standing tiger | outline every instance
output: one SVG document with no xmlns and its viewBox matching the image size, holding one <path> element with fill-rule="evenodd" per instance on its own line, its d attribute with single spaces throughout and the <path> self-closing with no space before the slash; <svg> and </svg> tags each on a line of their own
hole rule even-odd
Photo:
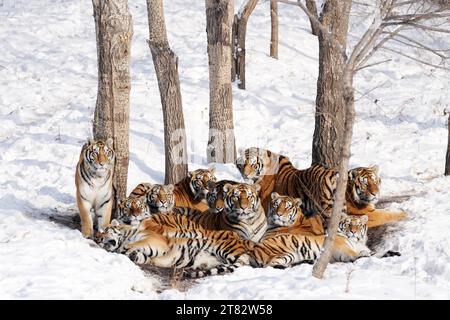
<svg viewBox="0 0 450 320">
<path fill-rule="evenodd" d="M 199 236 L 190 238 L 182 237 L 169 237 L 156 232 L 150 227 L 145 224 L 145 220 L 138 226 L 132 226 L 120 224 L 114 219 L 110 226 L 97 234 L 96 239 L 100 246 L 111 252 L 125 253 L 136 264 L 149 264 L 160 267 L 190 268 L 194 270 L 202 269 L 199 271 L 194 271 L 193 275 L 198 276 L 223 273 L 227 271 L 232 271 L 237 267 L 249 264 L 249 254 L 254 244 L 250 241 L 242 240 L 226 231 L 209 231 L 206 237 Z"/>
<path fill-rule="evenodd" d="M 251 265 L 255 266 L 264 267 L 287 268 L 297 264 L 306 262 L 310 263 L 316 260 L 322 252 L 326 235 L 312 235 L 309 233 L 291 231 L 290 233 L 283 224 L 280 231 L 272 228 L 257 245 L 256 243 L 251 256 Z M 359 216 L 349 217 L 343 213 L 339 225 L 339 229 L 333 246 L 332 261 L 350 262 L 362 257 L 368 257 L 372 255 L 370 249 L 366 246 L 367 234 L 367 216 Z"/>
<path fill-rule="evenodd" d="M 216 182 L 215 172 L 215 168 L 211 168 L 207 169 L 198 169 L 194 171 L 188 173 L 188 176 L 176 184 L 175 185 L 173 192 L 175 199 L 175 207 L 185 207 L 194 209 L 198 210 L 202 212 L 208 210 L 208 206 L 206 202 L 205 197 L 208 191 L 208 182 Z"/>
<path fill-rule="evenodd" d="M 282 164 L 290 160 L 286 157 L 262 148 L 251 147 L 251 148 L 246 149 L 240 157 L 236 159 L 236 165 L 244 179 L 249 180 L 260 185 L 260 192 L 259 194 L 263 208 L 267 212 L 269 203 L 271 199 L 271 194 L 274 190 L 276 180 L 279 169 Z"/>
<path fill-rule="evenodd" d="M 363 215 L 368 215 L 369 218 L 368 223 L 369 228 L 404 219 L 407 215 L 403 211 L 393 212 L 374 208 L 377 202 L 380 189 L 381 181 L 379 174 L 379 166 L 373 166 L 371 167 L 360 167 L 349 170 L 348 175 L 348 180 L 346 192 L 346 205 L 348 214 Z"/>
<path fill-rule="evenodd" d="M 96 223 L 99 229 L 106 227 L 110 223 L 113 201 L 113 172 L 115 156 L 113 149 L 113 141 L 111 138 L 106 141 L 92 139 L 83 145 L 78 163 L 76 168 L 75 181 L 77 191 L 76 192 L 77 203 L 81 220 L 81 230 L 84 237 L 92 238 L 94 234 L 94 224 Z"/>
</svg>

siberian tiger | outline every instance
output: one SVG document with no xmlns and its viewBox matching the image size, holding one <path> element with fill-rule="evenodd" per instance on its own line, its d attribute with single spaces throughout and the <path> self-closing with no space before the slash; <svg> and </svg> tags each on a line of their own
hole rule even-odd
<svg viewBox="0 0 450 320">
<path fill-rule="evenodd" d="M 99 229 L 106 227 L 110 223 L 113 201 L 113 174 L 115 155 L 113 149 L 113 141 L 111 138 L 106 141 L 92 139 L 83 145 L 80 155 L 79 161 L 76 168 L 75 181 L 77 191 L 76 192 L 77 203 L 81 220 L 81 228 L 83 236 L 88 238 L 92 238 L 94 234 L 94 223 L 96 222 Z"/>
<path fill-rule="evenodd" d="M 228 180 L 223 180 L 216 182 L 210 181 L 208 184 L 208 192 L 206 195 L 206 199 L 210 213 L 218 214 L 222 212 L 224 208 L 224 193 L 223 188 L 225 184 L 235 185 L 239 182 Z"/>
<path fill-rule="evenodd" d="M 152 189 L 153 185 L 150 183 L 141 183 L 135 187 L 132 191 L 128 197 L 131 198 L 139 198 L 147 195 L 148 192 Z"/>
<path fill-rule="evenodd" d="M 214 174 L 216 168 L 212 168 L 208 169 L 198 169 L 192 172 L 189 172 L 187 177 L 182 180 L 175 185 L 173 193 L 175 198 L 175 207 L 185 207 L 195 209 L 203 212 L 204 211 L 208 210 L 208 205 L 206 204 L 205 197 L 208 191 L 208 184 L 210 181 L 215 182 L 216 178 Z"/>
<path fill-rule="evenodd" d="M 272 199 L 270 203 L 267 217 L 268 221 L 268 228 L 263 238 L 274 236 L 272 235 L 283 233 L 297 233 L 315 235 L 314 230 L 322 230 L 321 234 L 325 234 L 321 224 L 319 225 L 314 225 L 317 223 L 315 217 L 307 217 L 303 214 L 302 201 L 300 198 L 295 198 L 288 196 L 282 196 L 275 192 L 271 195 Z"/>
<path fill-rule="evenodd" d="M 286 162 L 290 162 L 288 158 L 284 156 L 262 148 L 251 147 L 251 148 L 246 149 L 240 157 L 236 159 L 236 165 L 244 179 L 253 181 L 261 186 L 259 194 L 263 208 L 267 212 L 269 203 L 271 199 L 271 194 L 274 189 L 277 175 L 279 171 L 280 165 Z"/>
<path fill-rule="evenodd" d="M 237 267 L 249 264 L 249 254 L 253 247 L 253 242 L 240 239 L 226 231 L 209 231 L 207 236 L 190 238 L 180 237 L 169 237 L 156 232 L 145 224 L 145 220 L 138 227 L 120 224 L 114 219 L 110 225 L 102 232 L 97 233 L 96 240 L 99 245 L 108 251 L 122 253 L 126 255 L 134 262 L 138 264 L 149 264 L 160 267 L 190 268 L 194 270 L 201 269 L 187 275 L 202 276 L 212 274 L 218 274 L 233 270 Z"/>
<path fill-rule="evenodd" d="M 251 264 L 254 266 L 265 267 L 270 266 L 278 268 L 283 268 L 290 267 L 297 264 L 306 262 L 310 263 L 317 259 L 322 251 L 325 239 L 325 235 L 314 235 L 298 233 L 275 232 L 271 230 L 272 236 L 267 236 L 259 243 L 255 245 L 251 259 Z M 352 222 L 348 222 L 348 218 L 344 213 L 342 218 L 333 248 L 332 259 L 336 261 L 346 262 L 353 261 L 361 257 L 368 257 L 372 255 L 370 250 L 365 243 L 367 228 L 367 217 L 351 217 Z"/>
<path fill-rule="evenodd" d="M 171 184 L 167 185 L 154 184 L 147 192 L 146 196 L 146 200 L 149 207 L 151 213 L 155 213 L 159 212 L 163 213 L 167 213 L 171 212 L 175 204 L 174 187 L 175 186 Z"/>
<path fill-rule="evenodd" d="M 223 211 L 216 213 L 212 211 L 203 213 L 195 212 L 187 212 L 188 217 L 206 229 L 211 230 L 228 230 L 236 232 L 243 238 L 248 240 L 259 241 L 267 229 L 267 220 L 258 195 L 259 185 L 251 185 L 244 183 L 236 183 L 235 185 L 225 184 L 222 189 L 224 196 L 224 207 Z"/>
<path fill-rule="evenodd" d="M 379 166 L 373 166 L 371 167 L 360 167 L 349 170 L 348 175 L 348 180 L 346 192 L 346 205 L 348 214 L 364 215 L 368 215 L 369 218 L 368 223 L 369 228 L 404 219 L 407 215 L 403 212 L 392 212 L 375 208 L 375 204 L 377 203 L 379 191 L 380 191 L 381 179 L 379 175 Z"/>
<path fill-rule="evenodd" d="M 152 215 L 149 205 L 147 203 L 146 196 L 134 197 L 130 195 L 130 196 L 125 199 L 118 201 L 117 206 L 117 220 L 118 220 L 126 224 L 136 224 Z"/>
</svg>

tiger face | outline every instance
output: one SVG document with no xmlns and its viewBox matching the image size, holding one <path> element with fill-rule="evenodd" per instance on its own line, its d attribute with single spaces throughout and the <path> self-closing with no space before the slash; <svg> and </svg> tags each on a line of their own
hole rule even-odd
<svg viewBox="0 0 450 320">
<path fill-rule="evenodd" d="M 209 211 L 213 213 L 217 213 L 217 214 L 222 212 L 224 208 L 224 195 L 223 186 L 228 183 L 233 184 L 231 185 L 236 184 L 236 182 L 229 180 L 222 180 L 218 182 L 209 181 L 208 184 L 208 192 L 206 195 L 206 199 L 209 209 Z"/>
<path fill-rule="evenodd" d="M 350 215 L 342 214 L 338 229 L 338 233 L 343 235 L 350 239 L 354 239 L 359 242 L 361 241 L 365 242 L 367 239 L 367 234 L 368 226 L 367 228 L 368 216 L 366 215 Z"/>
<path fill-rule="evenodd" d="M 113 167 L 114 163 L 115 154 L 113 150 L 113 139 L 110 138 L 105 141 L 101 140 L 96 140 L 92 139 L 87 142 L 84 146 L 84 158 L 87 163 L 97 172 L 105 172 L 109 170 Z"/>
<path fill-rule="evenodd" d="M 251 154 L 249 155 L 245 155 L 236 159 L 236 165 L 241 173 L 242 177 L 247 180 L 247 179 L 251 180 L 255 182 L 263 175 L 264 163 L 258 155 Z"/>
<path fill-rule="evenodd" d="M 275 192 L 271 193 L 271 201 L 269 205 L 268 217 L 268 222 L 269 226 L 274 227 L 288 227 L 292 226 L 303 216 L 302 207 L 302 200 L 299 198 L 295 198 L 288 196 L 282 196 Z"/>
<path fill-rule="evenodd" d="M 129 197 L 123 200 L 119 200 L 118 205 L 118 219 L 126 224 L 137 224 L 141 221 L 151 216 L 150 209 L 145 196 L 134 198 L 136 197 Z"/>
<path fill-rule="evenodd" d="M 113 219 L 108 227 L 106 227 L 102 232 L 97 232 L 95 236 L 95 240 L 99 246 L 107 251 L 112 252 L 117 251 L 123 242 L 124 236 L 122 230 L 123 225 L 120 224 L 117 220 Z"/>
<path fill-rule="evenodd" d="M 348 182 L 348 188 L 347 192 L 351 197 L 353 202 L 360 204 L 374 204 L 378 201 L 378 197 L 381 180 L 379 176 L 379 166 L 373 166 L 371 167 L 361 167 L 353 169 L 349 171 Z"/>
<path fill-rule="evenodd" d="M 215 168 L 210 168 L 208 169 L 198 169 L 192 172 L 189 172 L 190 181 L 189 184 L 191 190 L 196 200 L 205 198 L 208 191 L 208 183 L 211 181 L 216 183 L 217 180 L 214 174 L 215 172 Z"/>
<path fill-rule="evenodd" d="M 151 213 L 161 212 L 162 213 L 166 213 L 171 212 L 175 204 L 175 198 L 173 193 L 174 187 L 172 184 L 166 185 L 154 184 L 148 192 L 146 196 L 146 200 L 149 207 Z"/>
<path fill-rule="evenodd" d="M 248 219 L 254 216 L 258 212 L 260 205 L 260 199 L 258 195 L 260 190 L 260 186 L 256 184 L 252 185 L 244 183 L 233 185 L 226 183 L 223 188 L 224 196 L 224 210 L 227 215 L 231 220 L 238 221 Z"/>
</svg>

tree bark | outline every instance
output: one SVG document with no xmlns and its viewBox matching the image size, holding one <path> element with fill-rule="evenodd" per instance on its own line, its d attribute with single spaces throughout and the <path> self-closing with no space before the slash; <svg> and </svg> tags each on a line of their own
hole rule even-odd
<svg viewBox="0 0 450 320">
<path fill-rule="evenodd" d="M 445 174 L 446 175 L 450 175 L 450 111 L 449 109 L 448 127 L 448 142 L 446 156 Z"/>
<path fill-rule="evenodd" d="M 243 4 L 238 14 L 235 15 L 233 22 L 233 48 L 234 66 L 232 70 L 236 73 L 232 75 L 233 82 L 237 77 L 238 83 L 238 88 L 245 89 L 245 58 L 246 52 L 245 43 L 247 26 L 248 20 L 251 14 L 255 8 L 259 0 L 247 0 L 247 2 Z"/>
<path fill-rule="evenodd" d="M 343 86 L 344 106 L 346 115 L 345 118 L 345 128 L 341 150 L 341 160 L 338 167 L 339 175 L 337 181 L 337 188 L 334 197 L 333 211 L 327 229 L 327 236 L 324 243 L 323 251 L 313 268 L 313 276 L 322 280 L 322 278 L 327 266 L 331 259 L 333 251 L 333 246 L 335 241 L 341 214 L 344 210 L 344 204 L 346 200 L 345 194 L 347 185 L 348 175 L 348 167 L 355 115 L 353 80 L 353 72 L 347 71 L 349 72 L 345 72 L 345 77 L 341 86 Z"/>
<path fill-rule="evenodd" d="M 131 41 L 133 33 L 132 18 L 129 12 L 127 0 L 111 0 L 107 1 L 93 0 L 93 6 L 96 32 L 98 67 L 98 89 L 96 105 L 94 116 L 93 133 L 95 139 L 104 139 L 113 138 L 116 161 L 115 159 L 113 185 L 116 191 L 116 197 L 126 197 L 129 156 L 129 97 L 131 85 L 130 78 L 130 53 Z"/>
<path fill-rule="evenodd" d="M 162 0 L 147 0 L 147 6 L 149 26 L 149 38 L 148 42 L 152 56 L 159 88 L 163 114 L 164 128 L 165 160 L 165 184 L 173 184 L 178 182 L 187 176 L 188 171 L 187 158 L 187 151 L 185 129 L 178 71 L 178 58 L 174 52 L 170 49 L 167 37 Z"/>
<path fill-rule="evenodd" d="M 318 20 L 318 13 L 317 9 L 316 2 L 315 0 L 306 0 L 306 6 L 310 13 L 313 14 Z M 310 17 L 311 30 L 312 34 L 318 36 L 320 31 L 320 30 L 311 18 Z"/>
<path fill-rule="evenodd" d="M 232 100 L 231 73 L 231 31 L 233 19 L 234 7 L 234 0 L 205 0 L 207 25 L 206 28 L 207 33 L 209 68 L 210 96 L 209 129 L 209 136 L 207 150 L 207 162 L 231 163 L 235 161 L 236 154 L 233 119 Z"/>
<path fill-rule="evenodd" d="M 315 118 L 315 127 L 312 146 L 312 164 L 319 164 L 329 167 L 333 167 L 339 164 L 341 149 L 343 142 L 344 133 L 345 113 L 342 83 L 346 57 L 331 43 L 327 41 L 327 37 L 322 30 L 319 34 L 319 73 L 317 85 L 316 107 Z M 326 29 L 330 30 L 335 40 L 345 49 L 347 37 L 349 16 L 351 5 L 351 0 L 327 0 L 324 5 L 320 20 L 323 25 Z"/>
<path fill-rule="evenodd" d="M 271 33 L 270 52 L 270 56 L 273 58 L 278 59 L 278 32 L 279 34 L 278 27 L 278 4 L 277 0 L 271 0 L 270 2 L 271 18 Z"/>
</svg>

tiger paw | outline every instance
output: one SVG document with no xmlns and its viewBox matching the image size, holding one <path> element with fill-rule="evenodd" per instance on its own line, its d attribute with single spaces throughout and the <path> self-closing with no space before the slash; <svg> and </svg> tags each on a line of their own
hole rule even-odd
<svg viewBox="0 0 450 320">
<path fill-rule="evenodd" d="M 370 257 L 372 256 L 372 252 L 369 250 L 363 250 L 359 252 L 358 257 Z"/>
</svg>

